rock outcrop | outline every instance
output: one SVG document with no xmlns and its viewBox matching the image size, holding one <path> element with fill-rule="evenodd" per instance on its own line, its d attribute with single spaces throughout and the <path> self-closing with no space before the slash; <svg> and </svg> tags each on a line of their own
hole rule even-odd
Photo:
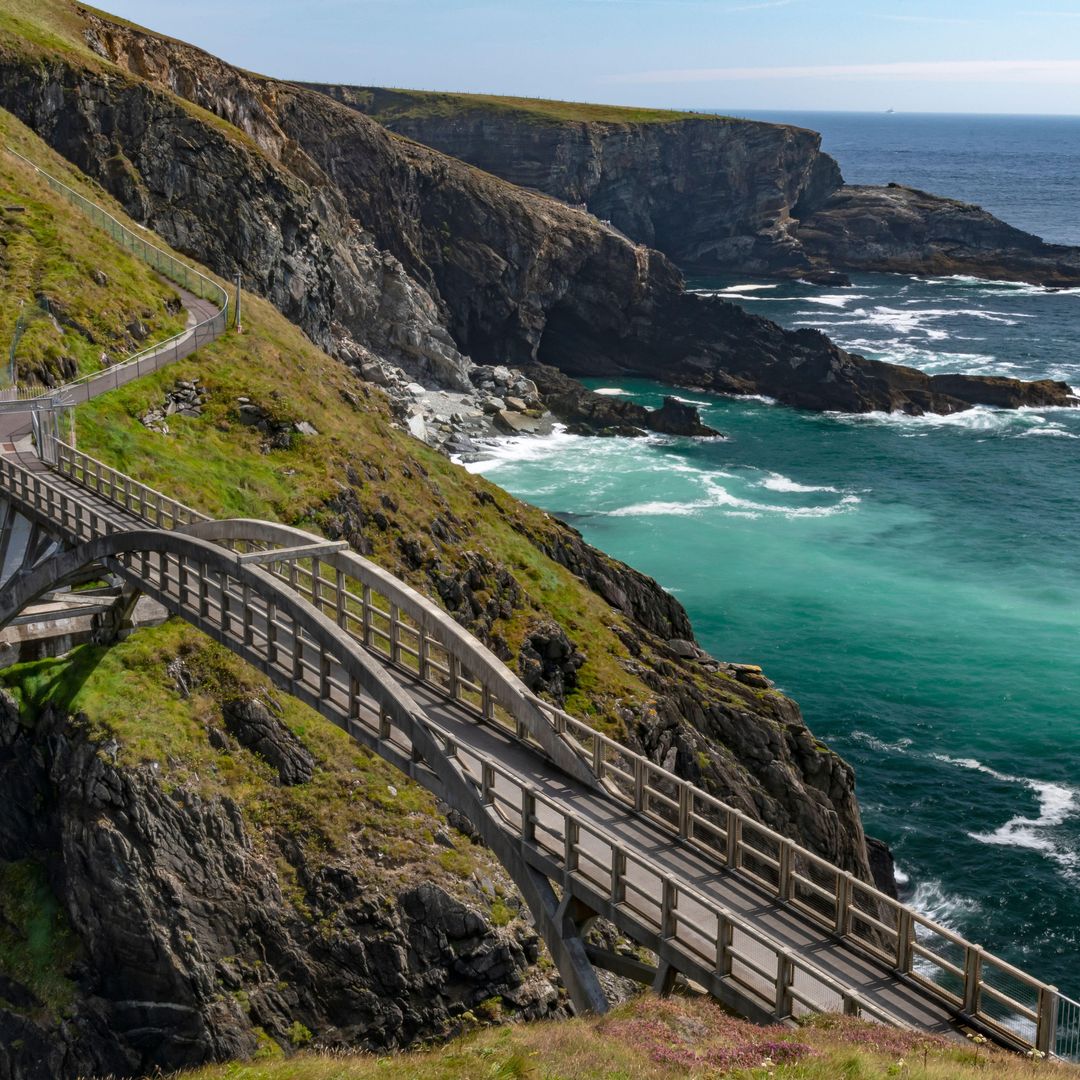
<svg viewBox="0 0 1080 1080">
<path fill-rule="evenodd" d="M 814 211 L 803 216 L 793 234 L 814 268 L 836 268 L 851 271 L 878 271 L 923 274 L 967 274 L 989 279 L 1025 281 L 1050 287 L 1068 287 L 1080 284 L 1080 248 L 1051 244 L 1005 223 L 979 207 L 894 184 L 886 186 L 842 186 Z"/>
<path fill-rule="evenodd" d="M 373 884 L 344 852 L 312 861 L 302 841 L 276 830 L 256 836 L 236 803 L 227 797 L 206 799 L 187 786 L 173 788 L 156 762 L 133 768 L 115 762 L 116 744 L 96 744 L 80 721 L 47 709 L 35 717 L 22 716 L 12 699 L 0 691 L 0 862 L 41 867 L 59 906 L 48 934 L 65 933 L 76 947 L 40 962 L 54 965 L 49 982 L 64 984 L 62 1004 L 39 1000 L 31 986 L 9 972 L 0 973 L 0 1075 L 6 1080 L 73 1080 L 80 1076 L 132 1076 L 253 1055 L 266 1045 L 393 1048 L 459 1031 L 487 1001 L 498 1002 L 499 1013 L 533 1019 L 560 1009 L 559 992 L 536 970 L 539 938 L 520 921 L 501 929 L 481 907 L 464 903 L 435 882 Z M 259 704 L 235 710 L 229 725 L 243 745 L 257 729 L 257 751 L 292 769 L 289 782 L 302 784 L 312 755 Z"/>
<path fill-rule="evenodd" d="M 570 433 L 609 435 L 637 435 L 648 431 L 672 435 L 716 437 L 722 434 L 702 423 L 697 408 L 666 397 L 660 409 L 648 409 L 636 403 L 616 396 L 604 395 L 589 391 L 558 369 L 547 364 L 533 363 L 526 369 L 541 393 L 545 403 L 555 416 L 567 423 Z"/>
<path fill-rule="evenodd" d="M 68 52 L 31 54 L 6 40 L 0 51 L 0 102 L 116 195 L 134 216 L 230 277 L 236 270 L 322 345 L 342 355 L 366 350 L 453 387 L 467 378 L 467 361 L 524 367 L 537 359 L 571 374 L 622 372 L 734 393 L 763 393 L 805 408 L 951 410 L 983 402 L 990 389 L 981 377 L 955 377 L 947 394 L 935 392 L 923 374 L 847 354 L 819 335 L 790 334 L 729 304 L 688 295 L 672 262 L 592 217 L 544 196 L 532 194 L 419 144 L 396 137 L 369 118 L 314 91 L 241 72 L 198 50 L 80 9 L 87 39 L 102 59 L 75 60 Z M 1011 394 L 1019 404 L 1068 404 L 1065 384 L 1032 387 L 1016 382 Z M 209 122 L 189 102 L 214 113 L 236 128 Z"/>
<path fill-rule="evenodd" d="M 845 271 L 875 271 L 926 274 L 965 274 L 1058 287 L 1080 285 L 1080 249 L 1050 244 L 1010 226 L 977 207 L 900 186 L 847 186 L 834 159 L 821 151 L 819 134 L 799 127 L 715 116 L 636 121 L 631 110 L 601 120 L 578 120 L 543 114 L 543 102 L 515 105 L 466 94 L 442 94 L 323 84 L 305 84 L 413 139 L 517 183 L 584 207 L 637 241 L 661 250 L 686 271 L 795 276 L 816 280 L 841 280 Z"/>
</svg>

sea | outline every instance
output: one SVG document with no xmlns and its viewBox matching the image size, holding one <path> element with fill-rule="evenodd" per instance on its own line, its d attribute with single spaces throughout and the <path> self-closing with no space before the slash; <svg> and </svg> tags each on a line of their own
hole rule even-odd
<svg viewBox="0 0 1080 1080">
<path fill-rule="evenodd" d="M 593 544 L 656 578 L 687 607 L 702 645 L 718 658 L 762 664 L 777 686 L 798 701 L 812 730 L 854 765 L 865 828 L 893 847 L 904 896 L 921 911 L 1074 996 L 1080 996 L 1080 409 L 972 410 L 945 417 L 819 415 L 757 400 L 724 398 L 630 378 L 591 382 L 596 390 L 657 406 L 666 392 L 699 405 L 705 421 L 728 435 L 724 441 L 660 437 L 597 439 L 557 432 L 545 439 L 503 439 L 471 469 L 569 522 Z M 816 327 L 852 351 L 929 370 L 1061 379 L 1080 389 L 1080 292 L 956 277 L 866 274 L 844 288 L 736 277 L 692 280 L 691 287 L 719 295 L 789 327 Z M 850 183 L 900 182 L 973 202 L 1050 241 L 1080 245 L 1080 118 L 811 113 L 747 114 L 817 129 Z"/>
</svg>

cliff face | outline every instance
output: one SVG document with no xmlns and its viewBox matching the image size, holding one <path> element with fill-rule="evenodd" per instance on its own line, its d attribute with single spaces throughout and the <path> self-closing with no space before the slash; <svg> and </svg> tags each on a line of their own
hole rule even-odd
<svg viewBox="0 0 1080 1080">
<path fill-rule="evenodd" d="M 517 917 L 519 902 L 493 860 L 471 856 L 469 841 L 425 810 L 403 779 L 400 793 L 377 770 L 351 774 L 306 747 L 263 696 L 241 697 L 203 713 L 207 726 L 154 762 L 132 763 L 123 743 L 52 707 L 24 712 L 0 690 L 0 868 L 6 870 L 0 901 L 0 1075 L 6 1080 L 68 1080 L 79 1076 L 140 1075 L 304 1046 L 392 1048 L 441 1037 L 496 1015 L 539 1018 L 563 1009 L 557 989 L 535 966 L 541 945 L 533 930 Z M 429 856 L 433 869 L 419 876 L 404 868 L 402 841 L 373 829 L 379 800 L 398 804 L 415 830 L 437 834 L 446 863 L 476 877 L 457 879 Z M 304 792 L 318 782 L 322 798 L 350 817 L 353 832 L 336 843 L 323 833 Z M 191 764 L 192 745 L 207 776 L 240 778 L 236 794 L 206 792 Z M 340 793 L 326 783 L 328 768 L 342 773 Z M 284 816 L 271 809 L 282 798 L 296 800 Z M 177 716 L 167 691 L 156 704 Z M 206 707 L 205 686 L 186 683 Z M 49 913 L 44 919 L 26 912 L 30 902 Z M 182 663 L 172 669 L 188 680 Z"/>
<path fill-rule="evenodd" d="M 407 93 L 377 88 L 304 84 L 379 120 L 388 128 L 517 184 L 581 206 L 635 240 L 660 250 L 682 268 L 735 267 L 749 273 L 806 263 L 791 235 L 793 207 L 809 213 L 843 183 L 835 161 L 820 151 L 820 134 L 803 128 L 718 117 L 646 123 L 539 119 L 525 111 L 469 105 L 469 97 L 446 98 L 459 106 L 432 114 L 413 108 L 417 98 Z"/>
<path fill-rule="evenodd" d="M 648 121 L 578 120 L 543 115 L 542 103 L 515 108 L 468 95 L 429 94 L 364 87 L 305 84 L 407 136 L 512 181 L 587 208 L 635 240 L 660 249 L 684 270 L 806 277 L 828 280 L 845 271 L 875 271 L 926 274 L 961 273 L 1054 286 L 1080 285 L 1080 249 L 1049 244 L 1008 225 L 976 207 L 906 188 L 844 185 L 837 162 L 820 150 L 820 134 L 792 126 L 715 117 Z"/>
<path fill-rule="evenodd" d="M 845 354 L 820 336 L 791 335 L 726 303 L 686 295 L 680 274 L 666 258 L 558 201 L 525 191 L 416 143 L 395 137 L 377 123 L 319 93 L 243 73 L 193 48 L 85 13 L 85 38 L 106 61 L 78 60 L 65 53 L 37 54 L 9 41 L 0 60 L 0 101 L 173 243 L 227 274 L 237 269 L 317 341 L 349 360 L 366 350 L 406 356 L 414 370 L 440 372 L 447 383 L 464 376 L 462 353 L 478 362 L 523 365 L 539 360 L 573 374 L 624 371 L 722 391 L 767 393 L 793 405 L 851 410 L 888 409 L 951 411 L 995 397 L 1027 404 L 1067 404 L 1065 384 L 1012 384 L 1008 395 L 979 378 L 955 378 L 945 393 L 919 373 Z M 233 125 L 212 122 L 189 102 Z"/>
</svg>

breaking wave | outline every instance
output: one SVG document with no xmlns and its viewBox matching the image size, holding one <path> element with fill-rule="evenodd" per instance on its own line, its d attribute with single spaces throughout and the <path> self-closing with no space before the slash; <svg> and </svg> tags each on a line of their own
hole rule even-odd
<svg viewBox="0 0 1080 1080">
<path fill-rule="evenodd" d="M 1021 814 L 1015 815 L 995 830 L 982 833 L 967 833 L 972 839 L 985 844 L 1023 848 L 1038 852 L 1050 859 L 1072 880 L 1080 878 L 1080 852 L 1060 841 L 1051 831 L 1080 813 L 1080 790 L 1060 783 L 1004 774 L 972 758 L 956 758 L 941 754 L 932 754 L 936 760 L 962 768 L 983 773 L 1001 782 L 1024 786 L 1034 793 L 1038 801 L 1038 816 L 1030 817 Z"/>
</svg>

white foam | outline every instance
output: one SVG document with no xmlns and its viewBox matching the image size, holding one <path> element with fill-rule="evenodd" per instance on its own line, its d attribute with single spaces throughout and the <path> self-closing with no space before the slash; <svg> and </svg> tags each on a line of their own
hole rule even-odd
<svg viewBox="0 0 1080 1080">
<path fill-rule="evenodd" d="M 629 396 L 629 392 L 617 387 L 601 387 L 593 390 L 593 393 L 606 396 Z"/>
<path fill-rule="evenodd" d="M 1040 436 L 1058 437 L 1072 439 L 1080 439 L 1080 434 L 1062 429 L 1061 427 L 1051 427 L 1030 429 L 1021 433 L 1017 437 Z"/>
<path fill-rule="evenodd" d="M 904 737 L 892 743 L 883 740 L 869 733 L 860 730 L 856 730 L 851 733 L 853 738 L 874 750 L 878 752 L 889 752 L 904 753 L 912 744 L 912 739 Z"/>
<path fill-rule="evenodd" d="M 861 501 L 857 495 L 845 494 L 838 502 L 825 506 L 793 506 L 760 502 L 735 495 L 719 482 L 719 478 L 734 479 L 730 473 L 717 472 L 710 475 L 703 475 L 701 481 L 705 497 L 678 502 L 662 500 L 651 500 L 632 504 L 605 512 L 611 517 L 664 516 L 692 516 L 706 510 L 721 509 L 729 516 L 755 518 L 765 515 L 776 515 L 791 518 L 820 518 L 848 512 Z M 835 491 L 835 489 L 797 487 L 799 491 Z M 783 488 L 788 492 L 795 489 Z"/>
<path fill-rule="evenodd" d="M 918 912 L 939 925 L 954 932 L 962 932 L 962 926 L 980 911 L 980 905 L 972 898 L 948 893 L 940 881 L 932 879 L 918 881 L 908 903 Z"/>
<path fill-rule="evenodd" d="M 770 406 L 774 406 L 778 403 L 776 399 L 765 395 L 753 394 L 718 394 L 717 396 L 731 399 L 743 402 L 754 402 Z"/>
<path fill-rule="evenodd" d="M 484 474 L 508 464 L 541 460 L 588 440 L 587 436 L 578 436 L 567 433 L 565 425 L 556 424 L 549 435 L 541 437 L 533 436 L 509 436 L 488 440 L 481 445 L 481 450 L 486 455 L 482 460 L 462 462 L 456 454 L 452 459 L 472 474 Z"/>
<path fill-rule="evenodd" d="M 981 289 L 978 295 L 992 296 L 1007 293 L 1011 296 L 1040 295 L 1080 295 L 1080 288 L 1068 288 L 1060 289 L 1032 283 L 988 279 L 967 275 L 952 275 L 946 277 L 922 279 L 915 277 L 911 279 L 929 285 L 938 285 L 947 284 L 977 286 Z"/>
<path fill-rule="evenodd" d="M 740 284 L 738 285 L 726 286 L 723 291 L 735 293 L 748 293 L 758 291 L 769 290 L 777 288 L 778 284 Z"/>
<path fill-rule="evenodd" d="M 870 298 L 869 294 L 862 294 L 856 293 L 847 295 L 829 294 L 813 297 L 806 297 L 798 298 L 803 302 L 817 304 L 842 309 L 855 300 L 862 300 Z"/>
<path fill-rule="evenodd" d="M 840 493 L 838 488 L 831 486 L 804 485 L 777 473 L 771 473 L 768 477 L 761 481 L 758 486 L 774 491 L 792 493 Z"/>
<path fill-rule="evenodd" d="M 659 516 L 687 516 L 695 514 L 699 510 L 709 508 L 712 504 L 708 501 L 695 501 L 682 503 L 665 501 L 652 501 L 631 505 L 607 512 L 610 517 Z"/>
<path fill-rule="evenodd" d="M 955 758 L 942 754 L 931 754 L 936 760 L 986 774 L 1001 782 L 1022 785 L 1034 792 L 1039 802 L 1038 816 L 1033 818 L 1017 814 L 998 828 L 989 832 L 968 834 L 970 838 L 985 844 L 1023 848 L 1035 851 L 1051 859 L 1072 879 L 1080 868 L 1080 853 L 1064 845 L 1050 831 L 1080 813 L 1080 791 L 1065 784 L 1004 774 L 972 758 Z"/>
<path fill-rule="evenodd" d="M 733 292 L 729 290 L 710 294 L 716 296 L 746 302 L 751 301 L 761 303 L 793 303 L 816 304 L 841 310 L 854 301 L 872 299 L 869 293 L 855 293 L 847 295 L 833 294 L 825 294 L 818 296 L 803 295 L 799 296 L 769 296 L 749 295 Z M 812 312 L 796 312 L 796 314 L 815 314 Z"/>
<path fill-rule="evenodd" d="M 976 406 L 972 408 L 948 414 L 927 413 L 915 416 L 899 412 L 878 411 L 856 414 L 830 412 L 826 414 L 836 421 L 845 424 L 873 423 L 896 426 L 905 434 L 912 435 L 935 429 L 951 429 L 981 434 L 1002 434 L 1014 437 L 1035 429 L 1041 430 L 1048 422 L 1046 414 L 1076 414 L 1076 410 L 1066 406 L 1022 407 L 1015 409 L 999 409 L 986 406 Z"/>
</svg>

